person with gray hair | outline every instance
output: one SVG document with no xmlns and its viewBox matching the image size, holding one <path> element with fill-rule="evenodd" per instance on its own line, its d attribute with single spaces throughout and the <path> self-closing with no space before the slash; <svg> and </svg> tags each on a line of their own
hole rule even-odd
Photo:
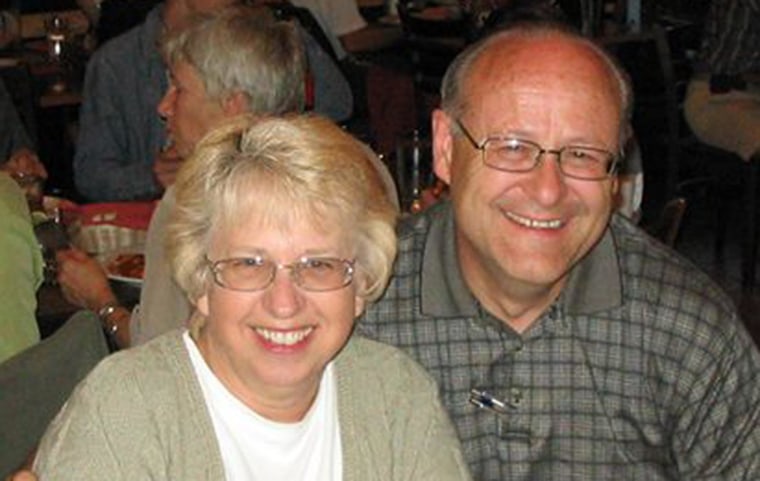
<svg viewBox="0 0 760 481">
<path fill-rule="evenodd" d="M 299 110 L 304 104 L 304 92 L 300 87 L 305 71 L 303 54 L 291 23 L 274 20 L 266 7 L 231 7 L 211 15 L 199 16 L 181 31 L 166 38 L 162 49 L 170 67 L 170 86 L 157 109 L 166 119 L 167 129 L 174 140 L 175 149 L 183 158 L 189 155 L 200 138 L 212 127 L 223 119 L 247 112 L 263 115 L 276 115 Z M 138 306 L 131 311 L 120 304 L 100 267 L 82 252 L 74 250 L 64 251 L 58 255 L 59 269 L 58 279 L 64 293 L 71 302 L 99 313 L 106 327 L 119 347 L 141 344 L 184 323 L 189 318 L 192 307 L 183 293 L 171 278 L 163 247 L 167 218 L 175 202 L 173 189 L 169 187 L 154 213 L 147 233 L 145 273 Z M 395 203 L 397 198 L 393 181 L 386 167 L 372 154 L 373 163 L 380 173 L 390 199 Z M 173 183 L 174 170 L 166 171 L 167 183 Z"/>
<path fill-rule="evenodd" d="M 182 159 L 171 146 L 171 139 L 167 137 L 162 119 L 155 113 L 155 107 L 167 89 L 166 68 L 158 48 L 162 36 L 181 30 L 194 15 L 214 12 L 225 7 L 238 4 L 240 0 L 165 0 L 150 11 L 143 23 L 99 47 L 88 62 L 83 89 L 83 100 L 80 116 L 80 126 L 73 166 L 75 185 L 80 194 L 88 200 L 97 202 L 159 198 L 166 186 L 154 175 L 154 166 L 160 169 L 177 169 Z M 333 60 L 306 31 L 298 27 L 298 37 L 305 47 L 314 92 L 313 105 L 314 111 L 339 121 L 349 118 L 352 112 L 353 100 L 349 84 Z M 304 89 L 307 78 L 304 74 Z"/>
<path fill-rule="evenodd" d="M 613 60 L 592 41 L 556 24 L 516 24 L 471 46 L 451 64 L 443 80 L 442 107 L 432 115 L 435 174 L 449 186 L 449 198 L 408 219 L 399 229 L 399 254 L 388 290 L 358 324 L 364 335 L 402 348 L 425 366 L 439 384 L 446 407 L 456 425 L 474 480 L 717 480 L 760 479 L 760 354 L 727 294 L 689 262 L 613 212 L 619 181 L 617 170 L 629 126 L 631 88 Z"/>
<path fill-rule="evenodd" d="M 163 43 L 164 54 L 169 64 L 170 84 L 158 107 L 178 155 L 183 159 L 191 153 L 195 145 L 212 127 L 225 119 L 249 112 L 265 115 L 298 111 L 304 106 L 305 94 L 301 87 L 306 70 L 304 55 L 297 33 L 292 24 L 276 20 L 265 7 L 233 7 L 210 14 L 195 16 L 185 28 L 167 36 Z M 146 238 L 146 282 L 141 291 L 140 303 L 134 313 L 120 305 L 103 270 L 96 261 L 77 249 L 58 252 L 58 278 L 62 291 L 70 302 L 101 314 L 104 324 L 118 346 L 125 347 L 135 343 L 136 331 L 144 341 L 181 324 L 188 310 L 184 296 L 176 294 L 178 289 L 171 279 L 163 248 L 167 218 L 174 205 L 174 193 L 170 185 L 153 214 Z M 168 185 L 173 184 L 176 169 L 156 170 Z M 223 42 L 224 49 L 216 49 L 217 42 Z"/>
<path fill-rule="evenodd" d="M 48 428 L 34 462 L 34 471 L 44 480 L 103 480 L 151 479 L 156 480 L 205 479 L 249 480 L 464 481 L 471 479 L 453 428 L 440 403 L 437 386 L 421 367 L 396 348 L 352 335 L 354 321 L 368 304 L 380 296 L 391 272 L 396 249 L 394 226 L 397 212 L 365 146 L 328 120 L 314 116 L 263 119 L 243 116 L 206 136 L 183 168 L 176 184 L 177 204 L 167 232 L 167 250 L 174 277 L 197 308 L 189 326 L 166 334 L 146 344 L 109 356 L 83 381 Z"/>
</svg>

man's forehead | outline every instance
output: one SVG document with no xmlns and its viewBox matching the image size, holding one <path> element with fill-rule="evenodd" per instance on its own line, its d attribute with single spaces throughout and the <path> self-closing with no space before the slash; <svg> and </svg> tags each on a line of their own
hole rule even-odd
<svg viewBox="0 0 760 481">
<path fill-rule="evenodd" d="M 188 3 L 192 12 L 199 13 L 205 13 L 212 12 L 219 9 L 232 5 L 240 4 L 241 2 L 238 0 L 189 0 Z"/>
<path fill-rule="evenodd" d="M 526 88 L 537 88 L 542 85 L 549 86 L 565 85 L 569 88 L 583 87 L 612 94 L 614 100 L 621 98 L 618 83 L 612 70 L 599 53 L 590 46 L 573 39 L 561 36 L 526 37 L 508 37 L 492 45 L 479 56 L 465 82 L 465 90 L 471 93 L 492 93 L 508 91 L 519 87 Z"/>
</svg>

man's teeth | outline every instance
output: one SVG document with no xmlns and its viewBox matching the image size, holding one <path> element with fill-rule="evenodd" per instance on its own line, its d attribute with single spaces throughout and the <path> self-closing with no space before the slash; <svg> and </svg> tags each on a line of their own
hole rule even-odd
<svg viewBox="0 0 760 481">
<path fill-rule="evenodd" d="M 561 220 L 557 219 L 553 220 L 538 220 L 520 216 L 511 212 L 506 212 L 506 216 L 510 219 L 519 224 L 530 228 L 541 229 L 555 229 L 560 228 L 562 224 Z"/>
<path fill-rule="evenodd" d="M 313 331 L 314 327 L 308 327 L 300 330 L 288 331 L 268 330 L 260 327 L 256 327 L 255 331 L 269 342 L 275 344 L 288 346 L 293 345 L 301 341 L 309 335 Z"/>
</svg>

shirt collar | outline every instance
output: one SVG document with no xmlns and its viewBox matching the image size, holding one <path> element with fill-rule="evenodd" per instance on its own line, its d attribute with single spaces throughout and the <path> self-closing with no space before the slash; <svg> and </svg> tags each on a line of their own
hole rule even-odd
<svg viewBox="0 0 760 481">
<path fill-rule="evenodd" d="M 455 235 L 455 223 L 451 204 L 447 202 L 422 214 L 428 217 L 430 225 L 425 242 L 422 265 L 421 304 L 423 314 L 435 317 L 475 317 L 478 312 L 478 302 L 470 292 L 463 278 L 457 261 Z M 615 307 L 622 303 L 622 289 L 620 273 L 613 235 L 608 227 L 600 240 L 589 253 L 572 271 L 567 284 L 561 296 L 564 311 L 571 314 L 587 314 Z"/>
</svg>

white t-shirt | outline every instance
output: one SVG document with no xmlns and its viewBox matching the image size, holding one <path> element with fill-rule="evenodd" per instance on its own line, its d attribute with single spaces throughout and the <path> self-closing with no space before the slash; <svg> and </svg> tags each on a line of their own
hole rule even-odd
<svg viewBox="0 0 760 481">
<path fill-rule="evenodd" d="M 322 28 L 329 40 L 338 59 L 342 59 L 347 55 L 339 39 L 340 36 L 359 30 L 368 25 L 361 15 L 355 0 L 292 0 L 291 3 L 299 7 L 304 7 L 309 9 Z"/>
<path fill-rule="evenodd" d="M 211 416 L 221 453 L 227 481 L 268 481 L 287 480 L 340 481 L 342 477 L 342 451 L 337 406 L 337 390 L 332 362 L 328 364 L 323 374 L 318 393 L 313 405 L 302 421 L 295 423 L 280 423 L 269 420 L 259 415 L 245 405 L 229 391 L 209 368 L 189 334 L 185 332 L 183 337 L 195 372 L 200 382 L 204 397 Z"/>
</svg>

